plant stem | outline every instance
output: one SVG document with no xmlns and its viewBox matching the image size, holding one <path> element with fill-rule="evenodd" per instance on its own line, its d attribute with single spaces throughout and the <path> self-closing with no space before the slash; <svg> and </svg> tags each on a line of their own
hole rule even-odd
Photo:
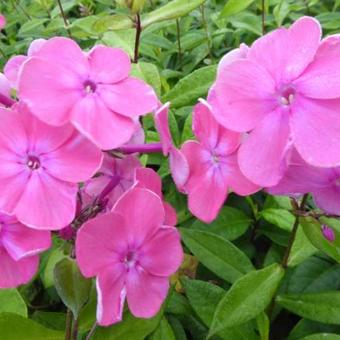
<svg viewBox="0 0 340 340">
<path fill-rule="evenodd" d="M 213 61 L 213 57 L 211 47 L 211 41 L 208 29 L 207 22 L 205 16 L 205 12 L 204 5 L 203 3 L 200 7 L 200 9 L 202 17 L 202 25 L 204 29 L 207 41 L 207 43 L 209 54 L 211 61 Z"/>
<path fill-rule="evenodd" d="M 138 62 L 139 54 L 140 37 L 142 29 L 141 24 L 140 14 L 138 12 L 136 15 L 136 22 L 135 20 L 136 28 L 135 44 L 134 53 L 134 57 L 133 62 L 136 63 Z"/>
<path fill-rule="evenodd" d="M 300 215 L 296 214 L 295 219 L 295 220 L 291 234 L 288 242 L 288 246 L 287 247 L 281 263 L 281 264 L 283 268 L 287 268 L 289 256 L 296 236 L 296 234 L 299 224 Z M 305 194 L 303 197 L 301 202 L 299 206 L 299 211 L 301 211 L 303 210 L 307 200 L 308 196 L 308 194 Z"/>
<path fill-rule="evenodd" d="M 68 309 L 67 312 L 66 319 L 65 336 L 65 340 L 71 340 L 72 328 L 72 323 L 73 317 L 72 313 L 70 309 Z"/>
<path fill-rule="evenodd" d="M 11 98 L 8 97 L 0 93 L 0 103 L 7 107 L 10 107 L 16 103 L 16 101 Z"/>
<path fill-rule="evenodd" d="M 97 327 L 97 322 L 95 322 L 89 332 L 88 335 L 87 335 L 85 340 L 91 340 L 91 338 L 94 334 Z"/>
<path fill-rule="evenodd" d="M 181 43 L 180 30 L 179 19 L 176 19 L 176 26 L 177 36 L 178 50 L 178 54 L 179 64 L 181 67 L 182 63 L 182 54 Z"/>
<path fill-rule="evenodd" d="M 73 340 L 77 340 L 78 334 L 78 319 L 74 318 L 73 328 L 72 337 L 73 335 Z"/>
<path fill-rule="evenodd" d="M 57 0 L 60 11 L 64 22 L 65 28 L 70 38 L 72 38 L 72 37 L 71 33 L 69 29 L 69 23 L 67 19 L 64 11 L 62 5 L 61 0 Z"/>
<path fill-rule="evenodd" d="M 262 0 L 262 10 L 261 14 L 262 18 L 262 35 L 266 34 L 265 33 L 265 0 Z"/>
<path fill-rule="evenodd" d="M 124 145 L 122 146 L 117 150 L 125 154 L 138 153 L 158 153 L 162 152 L 162 144 L 160 143 L 147 143 L 149 144 L 131 145 Z"/>
</svg>

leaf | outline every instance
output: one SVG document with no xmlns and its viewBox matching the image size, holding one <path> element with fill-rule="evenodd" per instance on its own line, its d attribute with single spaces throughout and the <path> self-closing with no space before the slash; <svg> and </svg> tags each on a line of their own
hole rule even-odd
<svg viewBox="0 0 340 340">
<path fill-rule="evenodd" d="M 264 312 L 257 316 L 256 320 L 258 328 L 261 338 L 261 340 L 267 340 L 269 339 L 270 325 L 270 321 L 266 313 Z"/>
<path fill-rule="evenodd" d="M 149 336 L 149 340 L 160 340 L 158 339 L 167 340 L 176 340 L 174 333 L 170 325 L 165 317 L 163 317 L 160 322 L 158 326 L 154 332 Z"/>
<path fill-rule="evenodd" d="M 35 311 L 32 316 L 32 319 L 36 321 L 40 324 L 49 328 L 57 330 L 61 330 L 64 331 L 66 326 L 66 315 L 65 313 L 53 312 Z"/>
<path fill-rule="evenodd" d="M 236 281 L 217 306 L 209 333 L 209 338 L 222 330 L 240 325 L 254 318 L 264 311 L 269 304 L 278 287 L 281 280 L 284 275 L 284 271 L 277 263 L 257 271 L 252 271 Z"/>
<path fill-rule="evenodd" d="M 306 218 L 301 218 L 301 224 L 303 228 L 305 234 L 309 240 L 315 247 L 328 255 L 334 259 L 335 261 L 340 262 L 340 234 L 338 231 L 334 230 L 336 237 L 335 241 L 332 243 L 325 239 L 322 233 L 320 223 L 316 220 L 307 216 Z"/>
<path fill-rule="evenodd" d="M 222 17 L 224 18 L 238 13 L 242 11 L 252 4 L 255 1 L 253 0 L 241 0 L 243 1 L 237 0 L 229 0 L 224 7 L 221 12 L 220 17 Z"/>
<path fill-rule="evenodd" d="M 324 323 L 336 324 L 340 324 L 340 291 L 334 291 L 332 292 L 311 293 L 307 294 L 295 294 L 279 295 L 277 298 L 277 303 L 291 312 L 306 318 Z"/>
<path fill-rule="evenodd" d="M 229 240 L 232 241 L 236 239 L 245 233 L 249 226 L 252 220 L 242 211 L 232 207 L 224 206 L 220 211 L 217 217 L 214 221 L 209 224 L 207 224 L 197 219 L 195 221 L 191 226 L 193 229 L 209 231 Z"/>
<path fill-rule="evenodd" d="M 98 327 L 94 335 L 94 340 L 115 340 L 119 339 L 130 340 L 143 340 L 156 329 L 162 318 L 163 314 L 163 309 L 157 315 L 152 318 L 147 319 L 135 318 L 132 314 L 128 312 L 124 313 L 123 320 L 119 323 L 113 325 L 109 327 Z"/>
<path fill-rule="evenodd" d="M 191 250 L 201 263 L 217 275 L 225 280 L 229 282 L 233 282 L 255 268 L 247 256 L 229 241 L 209 232 L 183 228 L 181 230 L 182 238 L 187 247 Z"/>
<path fill-rule="evenodd" d="M 54 270 L 54 276 L 55 286 L 58 293 L 63 302 L 72 312 L 75 318 L 77 319 L 82 308 L 85 305 L 89 298 L 89 294 L 92 286 L 92 281 L 83 277 L 75 261 L 68 258 L 59 261 Z"/>
<path fill-rule="evenodd" d="M 292 230 L 295 219 L 294 215 L 290 212 L 284 209 L 280 209 L 271 208 L 261 211 L 261 213 L 262 217 L 268 222 L 286 231 L 290 231 Z"/>
<path fill-rule="evenodd" d="M 35 18 L 33 19 L 28 21 L 23 24 L 20 28 L 18 34 L 18 36 L 25 37 L 32 37 L 32 33 L 34 33 L 34 36 L 38 36 L 43 30 L 44 28 L 43 24 L 49 20 L 47 19 L 39 19 Z"/>
<path fill-rule="evenodd" d="M 160 96 L 161 90 L 161 82 L 160 75 L 158 69 L 154 64 L 143 62 L 139 62 L 136 64 L 132 64 L 131 74 L 129 75 L 139 78 L 143 80 L 151 86 L 152 86 L 158 96 Z"/>
<path fill-rule="evenodd" d="M 106 32 L 103 36 L 102 41 L 107 45 L 111 47 L 120 48 L 127 52 L 131 58 L 133 57 L 134 53 L 135 31 L 134 29 L 126 29 L 128 30 Z"/>
<path fill-rule="evenodd" d="M 25 339 L 26 340 L 64 340 L 64 332 L 62 332 L 46 328 L 35 322 L 22 316 L 16 314 L 8 313 L 0 313 L 0 320 L 1 340 Z"/>
<path fill-rule="evenodd" d="M 153 11 L 148 13 L 144 16 L 142 16 L 142 27 L 145 28 L 150 25 L 156 22 L 160 22 L 161 21 L 174 19 L 178 18 L 187 14 L 205 2 L 205 0 L 174 0 L 169 2 L 163 6 Z"/>
<path fill-rule="evenodd" d="M 200 97 L 203 97 L 207 94 L 208 90 L 214 81 L 216 74 L 216 65 L 209 66 L 203 67 L 197 70 L 183 78 L 163 97 L 163 102 L 171 101 L 171 108 L 177 108 L 195 104 Z"/>
<path fill-rule="evenodd" d="M 20 315 L 24 317 L 27 317 L 27 307 L 25 302 L 20 294 L 17 290 L 18 289 L 4 289 L 0 290 L 0 313 L 11 313 Z"/>
<path fill-rule="evenodd" d="M 335 334 L 319 333 L 320 334 L 316 334 L 310 335 L 300 339 L 301 340 L 325 340 L 323 339 L 330 340 L 340 340 L 340 335 Z"/>
<path fill-rule="evenodd" d="M 100 33 L 104 33 L 108 31 L 109 30 L 119 30 L 130 29 L 134 27 L 134 23 L 129 16 L 125 15 L 116 14 L 114 15 L 110 15 L 99 18 L 93 22 L 92 28 L 95 32 Z"/>
</svg>

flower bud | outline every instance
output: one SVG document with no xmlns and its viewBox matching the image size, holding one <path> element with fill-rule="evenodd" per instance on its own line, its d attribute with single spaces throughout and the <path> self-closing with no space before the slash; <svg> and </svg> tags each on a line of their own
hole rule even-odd
<svg viewBox="0 0 340 340">
<path fill-rule="evenodd" d="M 326 239 L 330 242 L 333 242 L 335 239 L 335 234 L 333 230 L 333 229 L 326 225 L 322 225 L 322 233 L 325 239 Z"/>
<path fill-rule="evenodd" d="M 135 13 L 140 13 L 144 6 L 145 0 L 116 0 L 119 5 L 126 7 L 130 9 L 132 13 L 137 14 Z"/>
</svg>

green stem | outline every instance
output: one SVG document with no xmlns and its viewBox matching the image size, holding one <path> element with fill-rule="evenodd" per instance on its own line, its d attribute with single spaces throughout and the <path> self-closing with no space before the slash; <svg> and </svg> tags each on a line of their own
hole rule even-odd
<svg viewBox="0 0 340 340">
<path fill-rule="evenodd" d="M 176 19 L 176 26 L 177 36 L 178 50 L 178 54 L 179 64 L 181 67 L 182 63 L 182 54 L 181 43 L 180 30 L 179 19 Z"/>
<path fill-rule="evenodd" d="M 262 35 L 266 34 L 265 33 L 265 0 L 262 0 L 261 16 L 262 18 Z"/>
<path fill-rule="evenodd" d="M 208 29 L 207 22 L 205 17 L 205 13 L 204 4 L 200 6 L 200 8 L 202 19 L 202 25 L 204 29 L 206 37 L 209 54 L 211 61 L 213 61 L 213 59 L 211 47 L 211 41 Z"/>
<path fill-rule="evenodd" d="M 87 335 L 85 340 L 91 340 L 91 339 L 94 334 L 97 327 L 97 322 L 95 322 L 91 328 L 88 334 L 89 335 Z"/>
<path fill-rule="evenodd" d="M 71 31 L 70 33 L 69 27 L 69 23 L 66 16 L 62 6 L 61 0 L 57 0 L 57 1 L 61 14 L 62 17 L 64 22 L 65 28 L 70 38 L 72 38 Z"/>
<path fill-rule="evenodd" d="M 65 340 L 71 340 L 72 330 L 72 325 L 73 317 L 72 313 L 70 309 L 68 309 L 67 312 L 66 319 L 65 336 Z"/>
<path fill-rule="evenodd" d="M 73 327 L 73 333 L 72 331 L 73 340 L 77 340 L 78 334 L 78 319 L 74 318 Z"/>
<path fill-rule="evenodd" d="M 137 12 L 136 17 L 135 23 L 136 27 L 135 45 L 134 52 L 134 57 L 133 61 L 134 63 L 138 63 L 139 53 L 140 38 L 142 29 L 141 24 L 141 20 L 139 12 L 138 14 Z"/>
</svg>

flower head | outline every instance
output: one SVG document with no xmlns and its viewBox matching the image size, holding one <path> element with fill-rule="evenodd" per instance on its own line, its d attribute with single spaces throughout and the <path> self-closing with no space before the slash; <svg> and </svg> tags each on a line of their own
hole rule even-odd
<svg viewBox="0 0 340 340">
<path fill-rule="evenodd" d="M 32 229 L 20 223 L 15 217 L 0 213 L 0 260 L 1 264 L 0 269 L 0 289 L 13 288 L 21 284 L 24 284 L 31 280 L 38 268 L 39 262 L 39 258 L 38 254 L 49 248 L 51 244 L 50 232 L 46 231 L 41 231 Z"/>
<path fill-rule="evenodd" d="M 340 93 L 340 62 L 338 57 L 340 52 L 340 39 L 338 35 L 328 37 L 320 42 L 321 30 L 318 21 L 310 17 L 299 18 L 290 28 L 280 28 L 258 39 L 247 51 L 239 52 L 239 57 L 221 65 L 211 95 L 213 114 L 220 123 L 231 130 L 242 132 L 251 132 L 240 148 L 238 157 L 241 170 L 250 180 L 262 186 L 274 186 L 282 177 L 285 169 L 287 152 L 293 145 L 305 161 L 315 166 L 332 167 L 340 165 L 340 122 L 339 117 Z"/>
<path fill-rule="evenodd" d="M 70 223 L 74 217 L 76 206 L 76 196 L 78 189 L 78 182 L 84 181 L 91 177 L 100 167 L 102 159 L 102 152 L 81 135 L 70 125 L 59 127 L 50 126 L 40 121 L 29 113 L 24 106 L 19 104 L 11 110 L 0 108 L 0 182 L 1 188 L 0 209 L 17 217 L 19 221 L 31 227 L 39 229 L 61 229 Z"/>
<path fill-rule="evenodd" d="M 322 229 L 321 227 L 322 233 L 323 235 L 325 239 L 326 239 L 330 242 L 334 242 L 335 238 L 335 234 L 333 229 L 326 225 L 322 225 Z"/>
<path fill-rule="evenodd" d="M 78 232 L 76 243 L 76 257 L 82 274 L 86 277 L 97 277 L 96 283 L 98 296 L 97 313 L 97 320 L 100 325 L 109 325 L 121 320 L 124 302 L 126 297 L 131 313 L 137 317 L 148 318 L 154 316 L 158 311 L 167 294 L 169 286 L 169 281 L 168 277 L 176 271 L 182 262 L 183 254 L 178 231 L 173 227 L 164 225 L 164 209 L 160 198 L 150 190 L 139 188 L 133 188 L 124 194 L 116 204 L 111 212 L 99 216 L 85 223 Z"/>
<path fill-rule="evenodd" d="M 239 195 L 248 195 L 259 190 L 259 187 L 248 180 L 240 171 L 237 160 L 237 151 L 240 144 L 241 134 L 226 129 L 217 123 L 211 113 L 211 108 L 209 104 L 203 100 L 195 106 L 193 114 L 193 131 L 198 141 L 189 141 L 185 142 L 181 149 L 189 164 L 189 178 L 185 185 L 185 190 L 188 194 L 188 203 L 190 211 L 197 217 L 208 223 L 215 219 L 227 196 L 229 188 Z"/>
<path fill-rule="evenodd" d="M 68 38 L 56 37 L 45 42 L 41 49 L 24 63 L 20 76 L 19 83 L 20 98 L 26 103 L 33 114 L 46 123 L 57 126 L 70 122 L 82 133 L 102 149 L 111 149 L 119 147 L 130 139 L 135 131 L 135 121 L 138 117 L 154 110 L 158 104 L 158 100 L 152 88 L 141 80 L 129 76 L 131 65 L 129 56 L 120 49 L 97 45 L 89 53 L 84 53 L 74 41 Z"/>
<path fill-rule="evenodd" d="M 2 30 L 6 25 L 6 19 L 4 15 L 0 14 L 0 30 Z"/>
</svg>

